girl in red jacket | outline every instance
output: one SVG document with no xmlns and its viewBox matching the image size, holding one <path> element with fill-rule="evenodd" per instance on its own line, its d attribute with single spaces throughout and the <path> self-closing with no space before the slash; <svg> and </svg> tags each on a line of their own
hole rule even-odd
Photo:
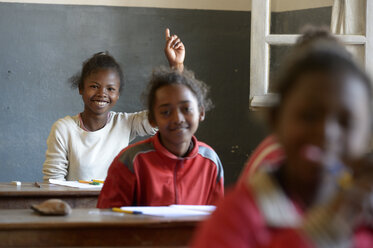
<svg viewBox="0 0 373 248">
<path fill-rule="evenodd" d="M 211 107 L 211 102 L 207 97 L 208 87 L 202 82 L 197 80 L 191 72 L 186 70 L 182 72 L 165 68 L 154 71 L 147 90 L 147 100 L 149 121 L 152 126 L 160 129 L 156 135 L 146 140 L 137 143 L 122 150 L 112 163 L 108 171 L 108 175 L 98 200 L 98 208 L 104 208 L 137 205 L 142 206 L 161 206 L 175 204 L 207 205 L 216 203 L 223 195 L 224 190 L 223 179 L 223 168 L 218 156 L 211 147 L 197 140 L 194 134 L 198 128 L 199 122 L 205 118 L 205 111 Z"/>
<path fill-rule="evenodd" d="M 278 166 L 262 164 L 258 171 L 242 180 L 217 208 L 208 221 L 202 225 L 191 247 L 275 248 L 296 247 L 372 247 L 373 241 L 372 228 L 372 208 L 369 209 L 370 191 L 373 181 L 372 162 L 367 161 L 366 155 L 371 135 L 371 83 L 367 76 L 355 63 L 348 52 L 325 31 L 316 30 L 307 32 L 302 38 L 301 45 L 297 46 L 278 80 L 279 103 L 272 109 L 270 122 L 277 141 L 281 146 L 285 155 Z"/>
</svg>

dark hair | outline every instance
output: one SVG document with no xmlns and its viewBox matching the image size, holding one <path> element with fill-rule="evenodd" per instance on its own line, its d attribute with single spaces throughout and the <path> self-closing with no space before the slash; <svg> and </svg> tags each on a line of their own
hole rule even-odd
<svg viewBox="0 0 373 248">
<path fill-rule="evenodd" d="M 324 29 L 311 28 L 305 31 L 305 33 L 298 39 L 282 69 L 275 80 L 274 84 L 276 91 L 280 96 L 276 105 L 272 107 L 270 118 L 274 121 L 278 118 L 278 113 L 282 107 L 284 100 L 294 87 L 300 76 L 308 73 L 317 72 L 333 73 L 334 74 L 353 74 L 360 78 L 367 88 L 370 99 L 372 95 L 372 88 L 370 79 L 367 75 L 353 59 L 351 55 L 346 49 L 338 40 L 337 38 Z"/>
<path fill-rule="evenodd" d="M 198 106 L 206 111 L 210 110 L 213 106 L 212 101 L 208 97 L 209 87 L 203 82 L 196 79 L 193 72 L 189 70 L 185 69 L 181 72 L 169 68 L 163 67 L 159 67 L 153 71 L 150 81 L 146 89 L 142 95 L 146 105 L 149 112 L 149 119 L 154 121 L 154 113 L 153 109 L 154 105 L 156 91 L 161 87 L 174 84 L 178 84 L 183 85 L 189 88 L 192 93 L 196 96 L 198 102 Z"/>
<path fill-rule="evenodd" d="M 75 75 L 68 79 L 72 88 L 76 88 L 83 89 L 84 85 L 84 79 L 92 73 L 102 69 L 109 69 L 114 71 L 118 74 L 120 81 L 119 92 L 121 92 L 123 87 L 124 81 L 124 76 L 122 70 L 120 66 L 114 58 L 107 52 L 100 52 L 95 54 L 90 58 L 84 61 L 82 65 L 82 70 Z"/>
</svg>

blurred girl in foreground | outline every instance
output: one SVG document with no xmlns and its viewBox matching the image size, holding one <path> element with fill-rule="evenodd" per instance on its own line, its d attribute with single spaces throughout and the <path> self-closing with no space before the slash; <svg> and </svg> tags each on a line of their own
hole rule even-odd
<svg viewBox="0 0 373 248">
<path fill-rule="evenodd" d="M 208 221 L 202 225 L 193 243 L 193 247 L 364 247 L 370 247 L 373 242 L 373 232 L 366 224 L 370 217 L 368 199 L 373 177 L 372 169 L 366 155 L 371 134 L 371 83 L 367 76 L 355 63 L 348 52 L 328 32 L 321 30 L 310 30 L 301 37 L 277 80 L 278 91 L 280 98 L 278 104 L 271 109 L 270 124 L 276 139 L 283 149 L 284 156 L 279 165 L 261 165 L 258 171 L 252 175 L 242 179 L 241 183 L 221 203 Z"/>
</svg>

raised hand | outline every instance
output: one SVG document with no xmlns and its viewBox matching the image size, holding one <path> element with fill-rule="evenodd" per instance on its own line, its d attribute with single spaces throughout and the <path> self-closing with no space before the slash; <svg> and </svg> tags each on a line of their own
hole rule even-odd
<svg viewBox="0 0 373 248">
<path fill-rule="evenodd" d="M 179 37 L 176 35 L 170 35 L 170 30 L 167 28 L 165 31 L 166 44 L 164 49 L 166 57 L 168 60 L 170 67 L 179 70 L 179 71 L 183 71 L 184 66 L 185 52 L 185 48 Z"/>
</svg>

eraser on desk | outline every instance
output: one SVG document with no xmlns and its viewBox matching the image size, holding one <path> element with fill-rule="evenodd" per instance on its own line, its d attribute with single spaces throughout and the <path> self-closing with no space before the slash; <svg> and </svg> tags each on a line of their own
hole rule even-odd
<svg viewBox="0 0 373 248">
<path fill-rule="evenodd" d="M 22 185 L 21 184 L 21 182 L 19 181 L 12 181 L 11 184 L 18 186 Z"/>
</svg>

